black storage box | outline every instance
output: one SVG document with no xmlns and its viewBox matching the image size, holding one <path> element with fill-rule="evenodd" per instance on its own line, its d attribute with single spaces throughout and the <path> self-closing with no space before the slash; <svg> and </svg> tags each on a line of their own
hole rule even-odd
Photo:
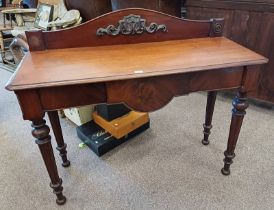
<svg viewBox="0 0 274 210">
<path fill-rule="evenodd" d="M 135 130 L 131 132 L 127 135 L 118 140 L 109 133 L 105 132 L 103 128 L 102 128 L 93 121 L 91 121 L 76 128 L 78 137 L 94 152 L 100 157 L 109 151 L 121 144 L 129 140 L 137 135 L 141 133 L 150 127 L 150 122 L 148 122 Z"/>
<path fill-rule="evenodd" d="M 116 104 L 112 105 L 102 104 L 101 105 L 97 105 L 96 108 L 98 115 L 104 118 L 105 120 L 110 121 L 111 121 L 117 118 L 121 117 L 126 114 L 130 112 L 131 110 L 123 104 Z"/>
</svg>

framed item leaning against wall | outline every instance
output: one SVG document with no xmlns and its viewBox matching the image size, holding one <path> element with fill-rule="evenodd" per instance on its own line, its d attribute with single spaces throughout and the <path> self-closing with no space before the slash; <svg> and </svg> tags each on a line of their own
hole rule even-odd
<svg viewBox="0 0 274 210">
<path fill-rule="evenodd" d="M 54 9 L 53 5 L 46 4 L 42 3 L 41 2 L 38 6 L 38 8 L 36 14 L 34 25 L 37 28 L 41 28 L 39 29 L 47 30 L 48 28 L 48 23 L 52 21 L 53 15 L 53 9 Z"/>
</svg>

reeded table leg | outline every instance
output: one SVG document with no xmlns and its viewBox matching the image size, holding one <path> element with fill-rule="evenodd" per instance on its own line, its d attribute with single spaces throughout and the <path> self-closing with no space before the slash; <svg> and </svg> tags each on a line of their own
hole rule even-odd
<svg viewBox="0 0 274 210">
<path fill-rule="evenodd" d="M 209 92 L 208 93 L 207 100 L 206 113 L 205 120 L 205 124 L 203 125 L 204 129 L 203 134 L 204 132 L 204 137 L 202 141 L 202 142 L 204 145 L 208 145 L 209 144 L 209 140 L 208 139 L 211 132 L 210 131 L 212 127 L 212 119 L 214 111 L 215 104 L 216 100 L 217 92 L 215 91 L 211 91 Z"/>
<path fill-rule="evenodd" d="M 42 119 L 34 121 L 33 120 L 32 127 L 33 127 L 32 134 L 36 139 L 36 141 L 35 141 L 38 145 L 43 158 L 45 164 L 49 175 L 51 180 L 50 187 L 53 188 L 53 193 L 57 195 L 56 203 L 60 205 L 63 205 L 66 201 L 66 197 L 62 194 L 63 189 L 62 185 L 62 181 L 59 176 L 58 173 L 56 164 L 52 147 L 51 142 L 51 138 L 49 134 L 50 130 L 48 126 L 46 125 L 46 121 Z"/>
<path fill-rule="evenodd" d="M 58 146 L 55 148 L 58 150 L 63 162 L 62 165 L 64 167 L 68 167 L 70 166 L 70 162 L 67 158 L 67 152 L 66 147 L 68 146 L 64 143 L 63 134 L 62 136 L 62 131 L 58 114 L 58 111 L 49 111 L 48 114 L 50 121 L 55 137 Z"/>
<path fill-rule="evenodd" d="M 232 104 L 233 104 L 232 116 L 228 141 L 227 145 L 227 149 L 224 153 L 225 157 L 224 162 L 224 166 L 221 171 L 223 175 L 229 175 L 230 173 L 230 165 L 234 162 L 231 160 L 235 157 L 235 153 L 234 153 L 236 146 L 238 138 L 242 124 L 246 111 L 245 111 L 248 107 L 247 99 L 246 97 L 246 93 L 243 87 L 241 87 L 237 95 L 234 99 Z"/>
</svg>

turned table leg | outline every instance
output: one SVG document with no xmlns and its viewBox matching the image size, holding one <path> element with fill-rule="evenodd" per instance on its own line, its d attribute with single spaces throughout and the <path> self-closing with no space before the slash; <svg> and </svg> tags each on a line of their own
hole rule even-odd
<svg viewBox="0 0 274 210">
<path fill-rule="evenodd" d="M 63 189 L 62 185 L 62 181 L 58 174 L 57 168 L 51 143 L 50 130 L 48 126 L 46 125 L 46 121 L 42 119 L 31 122 L 33 127 L 32 134 L 36 139 L 36 144 L 38 144 L 41 153 L 48 172 L 51 181 L 50 186 L 53 190 L 53 193 L 57 195 L 56 203 L 60 205 L 63 205 L 66 201 L 66 197 L 62 194 Z"/>
<path fill-rule="evenodd" d="M 216 91 L 211 91 L 209 92 L 208 93 L 207 100 L 206 113 L 205 120 L 205 124 L 203 125 L 204 129 L 203 134 L 204 132 L 204 137 L 202 141 L 202 142 L 204 145 L 208 145 L 209 144 L 209 140 L 208 139 L 211 132 L 210 131 L 212 128 L 212 120 L 215 104 L 217 93 Z"/>
<path fill-rule="evenodd" d="M 58 111 L 49 111 L 48 114 L 49 118 L 53 131 L 57 144 L 57 145 L 56 149 L 58 150 L 63 162 L 62 165 L 64 167 L 68 167 L 70 166 L 70 162 L 67 158 L 67 152 L 66 148 L 67 146 L 64 142 L 62 131 L 58 114 Z"/>
<path fill-rule="evenodd" d="M 232 116 L 229 135 L 226 152 L 225 150 L 224 155 L 225 155 L 224 162 L 224 166 L 221 171 L 223 175 L 229 175 L 230 173 L 230 166 L 233 162 L 233 158 L 235 157 L 235 153 L 234 153 L 239 135 L 243 120 L 246 113 L 246 111 L 245 111 L 248 107 L 247 99 L 246 96 L 246 92 L 243 87 L 241 87 L 238 92 L 232 103 L 234 108 L 232 110 Z"/>
</svg>

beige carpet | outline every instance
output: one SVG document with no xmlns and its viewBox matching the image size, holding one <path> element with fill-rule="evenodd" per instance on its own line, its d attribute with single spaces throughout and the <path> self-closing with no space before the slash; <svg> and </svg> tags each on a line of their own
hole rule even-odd
<svg viewBox="0 0 274 210">
<path fill-rule="evenodd" d="M 0 199 L 0 210 L 67 209 L 96 209 L 100 210 L 111 209 L 124 210 L 135 209 L 154 210 L 170 209 L 274 209 L 274 112 L 251 106 L 248 111 L 237 148 L 235 162 L 232 166 L 232 174 L 228 177 L 221 176 L 222 161 L 227 139 L 231 112 L 231 103 L 226 99 L 218 98 L 214 120 L 214 126 L 211 137 L 211 144 L 206 147 L 201 145 L 202 133 L 202 128 L 206 98 L 205 94 L 193 94 L 175 99 L 167 106 L 161 110 L 151 114 L 151 129 L 127 143 L 115 149 L 100 159 L 87 148 L 80 149 L 78 145 L 80 141 L 76 135 L 75 126 L 67 120 L 61 120 L 65 139 L 68 144 L 68 156 L 72 164 L 70 168 L 66 169 L 62 168 L 60 157 L 56 154 L 59 172 L 64 181 L 64 193 L 67 198 L 67 203 L 60 207 L 55 204 L 55 197 L 48 185 L 49 179 L 37 147 L 30 133 L 31 129 L 30 122 L 22 120 L 21 113 L 14 94 L 3 89 L 4 85 L 12 73 L 0 70 Z M 53 146 L 56 146 L 53 138 Z"/>
</svg>

